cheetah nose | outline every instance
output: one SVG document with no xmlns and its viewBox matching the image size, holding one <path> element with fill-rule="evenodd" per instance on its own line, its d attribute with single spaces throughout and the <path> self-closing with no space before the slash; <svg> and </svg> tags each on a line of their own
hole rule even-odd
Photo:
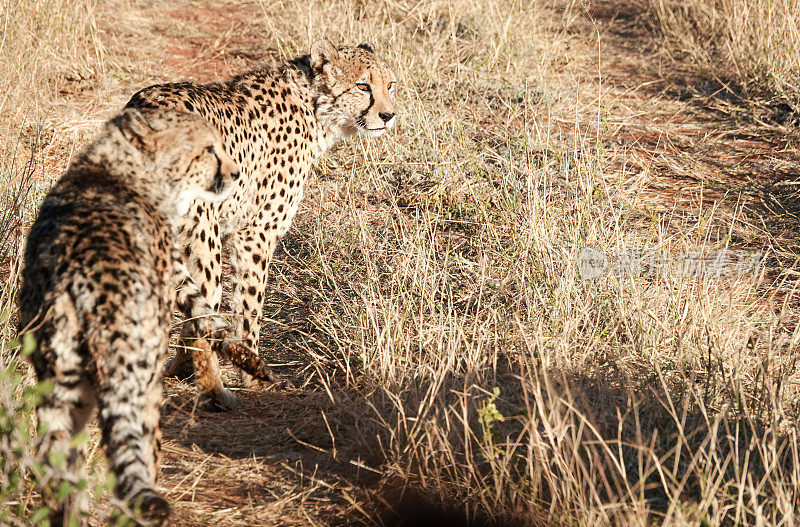
<svg viewBox="0 0 800 527">
<path fill-rule="evenodd" d="M 395 113 L 384 112 L 380 112 L 382 113 L 379 113 L 379 116 L 384 122 L 385 123 L 391 120 L 395 115 Z"/>
</svg>

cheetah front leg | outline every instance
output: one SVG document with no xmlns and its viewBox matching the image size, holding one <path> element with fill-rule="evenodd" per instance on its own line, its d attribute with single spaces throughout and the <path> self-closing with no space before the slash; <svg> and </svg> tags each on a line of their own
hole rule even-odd
<svg viewBox="0 0 800 527">
<path fill-rule="evenodd" d="M 178 284 L 176 298 L 176 307 L 189 318 L 185 322 L 184 327 L 189 329 L 185 332 L 186 337 L 197 336 L 204 338 L 211 336 L 225 337 L 224 333 L 230 326 L 210 304 L 197 286 L 183 263 L 180 259 L 176 248 L 173 255 L 173 267 L 175 271 L 175 278 L 174 283 Z"/>
<path fill-rule="evenodd" d="M 255 224 L 249 228 L 236 233 L 232 238 L 230 254 L 231 269 L 233 288 L 230 302 L 233 327 L 232 338 L 239 338 L 242 346 L 251 353 L 258 357 L 258 344 L 262 311 L 269 265 L 277 242 L 277 233 L 267 225 Z"/>
<path fill-rule="evenodd" d="M 178 227 L 177 245 L 180 253 L 177 259 L 180 273 L 176 276 L 175 284 L 178 288 L 177 306 L 187 320 L 181 335 L 181 344 L 175 357 L 166 367 L 165 372 L 166 377 L 190 378 L 193 373 L 191 346 L 191 339 L 206 336 L 208 327 L 204 327 L 203 309 L 209 309 L 204 313 L 218 313 L 222 296 L 221 279 L 222 271 L 221 246 L 218 211 L 204 202 L 197 202 L 192 208 L 184 224 Z M 205 299 L 206 304 L 201 306 L 200 299 Z"/>
<path fill-rule="evenodd" d="M 181 332 L 181 344 L 175 357 L 165 370 L 165 375 L 186 378 L 194 374 L 194 379 L 213 408 L 224 410 L 233 410 L 239 405 L 236 397 L 224 387 L 219 370 L 219 360 L 206 339 L 210 336 L 221 338 L 226 336 L 229 326 L 218 313 L 222 294 L 221 281 L 221 244 L 216 210 L 210 208 L 201 203 L 196 206 L 186 225 L 179 231 L 178 244 L 173 253 L 174 282 L 178 290 L 176 305 L 187 319 Z"/>
<path fill-rule="evenodd" d="M 258 357 L 259 320 L 262 312 L 263 292 L 266 284 L 268 264 L 271 258 L 277 239 L 276 235 L 262 226 L 251 226 L 232 235 L 230 251 L 232 290 L 230 302 L 231 315 L 234 321 L 233 328 L 227 340 L 238 348 L 234 351 L 242 356 Z M 234 409 L 238 406 L 238 402 L 233 394 L 224 388 L 219 367 L 217 354 L 212 352 L 211 346 L 205 339 L 199 338 L 189 343 L 185 349 L 190 350 L 193 357 L 195 381 L 200 386 L 202 391 L 210 396 L 212 405 L 220 409 L 229 410 Z M 233 347 L 226 352 L 233 353 Z"/>
<path fill-rule="evenodd" d="M 219 370 L 218 356 L 213 352 L 211 343 L 205 338 L 212 334 L 222 341 L 228 336 L 229 325 L 208 303 L 181 261 L 174 258 L 175 281 L 181 284 L 178 290 L 176 304 L 182 312 L 189 317 L 181 333 L 181 346 L 178 350 L 189 356 L 188 368 L 194 373 L 195 381 L 201 388 L 204 396 L 209 396 L 212 407 L 224 410 L 233 410 L 239 405 L 236 397 L 224 387 Z"/>
</svg>

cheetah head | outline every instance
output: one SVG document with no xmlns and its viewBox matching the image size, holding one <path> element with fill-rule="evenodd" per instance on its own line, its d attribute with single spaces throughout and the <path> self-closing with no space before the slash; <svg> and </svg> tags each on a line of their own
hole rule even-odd
<svg viewBox="0 0 800 527">
<path fill-rule="evenodd" d="M 396 83 L 396 76 L 375 54 L 371 46 L 367 44 L 362 44 L 356 47 L 335 48 L 329 40 L 319 40 L 312 45 L 309 58 L 309 64 L 314 75 L 314 83 L 320 95 L 317 101 L 318 115 L 321 119 L 325 128 L 342 137 L 348 137 L 358 132 L 371 137 L 379 137 L 395 125 L 396 117 L 392 99 Z"/>
<path fill-rule="evenodd" d="M 109 126 L 117 126 L 122 135 L 139 151 L 143 169 L 137 179 L 138 186 L 168 217 L 185 215 L 194 201 L 198 199 L 214 202 L 223 200 L 230 192 L 239 174 L 236 163 L 226 152 L 217 132 L 200 116 L 172 110 L 145 110 L 127 109 Z"/>
</svg>

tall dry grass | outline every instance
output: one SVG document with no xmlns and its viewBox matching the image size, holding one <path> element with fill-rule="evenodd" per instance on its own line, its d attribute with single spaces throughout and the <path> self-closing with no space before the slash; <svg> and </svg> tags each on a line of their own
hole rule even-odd
<svg viewBox="0 0 800 527">
<path fill-rule="evenodd" d="M 16 129 L 22 126 L 33 126 L 44 121 L 69 82 L 101 76 L 105 73 L 104 51 L 97 27 L 97 2 L 90 0 L 69 1 L 61 0 L 4 0 L 0 5 L 0 67 L 4 70 L 0 84 L 0 124 L 5 142 L 3 153 L 8 154 L 8 139 L 14 139 Z"/>
<path fill-rule="evenodd" d="M 581 146 L 558 170 L 536 158 L 485 146 L 478 162 L 474 143 L 451 147 L 443 162 L 454 169 L 423 192 L 406 191 L 386 199 L 395 207 L 399 199 L 415 198 L 380 225 L 369 222 L 369 214 L 352 203 L 298 229 L 308 255 L 300 261 L 320 267 L 299 271 L 280 286 L 305 279 L 325 285 L 311 293 L 313 336 L 325 343 L 316 367 L 330 394 L 346 386 L 363 398 L 342 398 L 363 421 L 355 427 L 357 437 L 378 437 L 388 493 L 396 492 L 397 481 L 479 518 L 507 519 L 509 523 L 615 525 L 690 525 L 734 523 L 780 525 L 791 522 L 797 508 L 797 391 L 795 310 L 774 303 L 759 289 L 760 275 L 692 277 L 673 270 L 654 270 L 650 276 L 621 275 L 582 280 L 577 269 L 581 247 L 594 247 L 609 255 L 639 243 L 650 259 L 724 247 L 724 239 L 706 239 L 702 228 L 675 234 L 655 221 L 650 232 L 632 232 L 599 176 L 596 154 Z M 489 159 L 499 159 L 508 171 L 485 170 Z M 527 143 L 522 151 L 556 148 L 555 144 Z M 333 442 L 341 446 L 355 439 L 346 431 Z"/>
<path fill-rule="evenodd" d="M 369 501 L 353 505 L 353 522 L 391 524 L 414 504 L 455 511 L 456 516 L 533 525 L 792 525 L 798 509 L 798 440 L 797 312 L 793 284 L 776 280 L 759 266 L 719 273 L 713 262 L 696 274 L 686 267 L 687 257 L 739 250 L 733 233 L 748 228 L 744 217 L 718 222 L 713 207 L 695 216 L 655 213 L 637 198 L 644 182 L 619 181 L 610 167 L 627 154 L 603 142 L 604 102 L 601 89 L 589 94 L 578 85 L 572 61 L 581 45 L 580 7 L 569 3 L 350 0 L 335 2 L 256 2 L 250 22 L 267 49 L 293 57 L 322 35 L 346 44 L 369 40 L 395 67 L 399 76 L 398 108 L 402 117 L 396 135 L 383 141 L 355 140 L 322 160 L 295 224 L 272 266 L 264 335 L 268 345 L 290 342 L 309 364 L 299 383 L 333 400 L 336 414 L 322 414 L 324 434 L 293 437 L 380 476 Z M 582 279 L 578 265 L 585 247 L 595 248 L 624 270 Z M 97 33 L 100 62 L 85 54 L 87 68 L 113 67 L 115 54 L 136 55 L 136 49 L 114 49 L 111 27 Z M 87 45 L 86 32 L 71 32 L 73 20 L 47 40 L 20 38 L 34 51 L 44 42 Z M 43 93 L 59 81 L 59 66 L 29 77 Z M 160 5 L 128 2 L 106 6 L 131 10 L 164 9 Z M 157 48 L 163 31 L 158 28 L 141 45 Z M 170 5 L 197 10 L 203 3 L 175 1 Z M 37 18 L 21 12 L 31 29 Z M 591 124 L 574 116 L 592 114 Z"/>
<path fill-rule="evenodd" d="M 713 75 L 725 83 L 736 83 L 731 88 L 736 91 L 743 89 L 745 94 L 760 96 L 779 96 L 796 105 L 800 100 L 800 3 L 795 0 L 693 0 L 686 2 L 667 0 L 646 0 L 646 5 L 655 25 L 661 32 L 670 49 L 678 53 L 679 62 L 688 62 L 705 73 Z"/>
<path fill-rule="evenodd" d="M 53 126 L 53 109 L 60 97 L 65 83 L 98 75 L 104 72 L 102 46 L 99 41 L 95 15 L 96 2 L 56 0 L 1 0 L 0 5 L 0 149 L 0 453 L 0 525 L 45 525 L 47 512 L 38 498 L 39 488 L 47 479 L 33 426 L 34 405 L 48 389 L 35 384 L 20 353 L 21 349 L 16 337 L 16 303 L 26 231 L 40 202 L 55 177 L 66 167 L 75 138 L 65 131 L 70 125 Z M 92 482 L 93 488 L 103 480 Z"/>
<path fill-rule="evenodd" d="M 764 281 L 763 268 L 717 276 L 710 268 L 696 276 L 663 264 L 689 255 L 741 249 L 730 245 L 731 234 L 747 225 L 714 221 L 713 208 L 696 217 L 655 215 L 636 199 L 637 185 L 623 187 L 607 170 L 610 161 L 626 156 L 593 136 L 559 132 L 558 121 L 596 104 L 598 131 L 604 119 L 602 100 L 576 101 L 559 62 L 575 29 L 572 6 L 555 13 L 539 4 L 490 3 L 484 6 L 432 2 L 410 5 L 375 2 L 366 10 L 357 3 L 317 8 L 331 28 L 375 40 L 399 67 L 403 121 L 396 140 L 343 148 L 325 163 L 274 273 L 274 292 L 292 295 L 311 310 L 304 337 L 323 387 L 354 421 L 333 423 L 329 446 L 333 455 L 346 449 L 378 462 L 388 496 L 399 487 L 475 518 L 507 519 L 511 524 L 665 525 L 746 524 L 790 525 L 798 508 L 796 318 L 792 285 Z M 582 280 L 576 266 L 583 247 L 593 247 L 610 256 L 633 251 L 652 264 L 648 271 Z M 290 9 L 266 19 L 295 20 Z"/>
<path fill-rule="evenodd" d="M 64 169 L 68 163 L 71 137 L 64 133 L 64 127 L 52 127 L 52 114 L 65 84 L 72 79 L 102 75 L 104 51 L 98 36 L 96 20 L 96 2 L 88 0 L 75 2 L 63 0 L 1 0 L 0 5 L 0 133 L 0 199 L 3 209 L 0 215 L 0 257 L 3 263 L 4 282 L 0 291 L 0 312 L 8 314 L 14 310 L 13 298 L 16 288 L 19 256 L 24 238 L 23 223 L 29 221 L 54 176 Z M 3 339 L 11 338 L 6 331 L 0 334 Z"/>
</svg>

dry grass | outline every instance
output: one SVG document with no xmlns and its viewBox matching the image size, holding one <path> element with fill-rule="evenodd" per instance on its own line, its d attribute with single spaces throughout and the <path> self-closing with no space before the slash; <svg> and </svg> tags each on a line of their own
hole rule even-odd
<svg viewBox="0 0 800 527">
<path fill-rule="evenodd" d="M 388 1 L 218 3 L 173 0 L 165 3 L 119 1 L 98 7 L 88 1 L 70 16 L 55 3 L 18 2 L 4 11 L 18 31 L 7 33 L 0 61 L 19 65 L 20 76 L 2 80 L 10 101 L 0 108 L 4 145 L 27 144 L 35 136 L 29 123 L 46 123 L 48 148 L 28 149 L 41 180 L 49 183 L 67 164 L 72 143 L 82 144 L 95 126 L 139 87 L 159 80 L 210 79 L 249 67 L 260 57 L 293 57 L 321 35 L 346 43 L 371 41 L 398 71 L 400 126 L 393 138 L 344 144 L 319 165 L 293 229 L 275 258 L 263 326 L 264 353 L 302 388 L 294 392 L 244 393 L 244 411 L 215 416 L 194 409 L 191 386 L 169 383 L 165 415 L 167 446 L 162 482 L 181 524 L 392 524 L 407 514 L 537 525 L 702 525 L 735 524 L 792 525 L 800 503 L 797 428 L 798 403 L 796 275 L 775 263 L 742 273 L 684 273 L 673 264 L 693 252 L 707 256 L 725 250 L 773 251 L 773 235 L 744 209 L 696 199 L 694 189 L 680 191 L 693 205 L 675 208 L 674 194 L 651 191 L 659 173 L 642 149 L 611 140 L 623 104 L 595 75 L 603 72 L 593 48 L 597 31 L 580 5 L 502 2 Z M 585 246 L 612 256 L 632 251 L 651 264 L 641 273 L 608 273 L 592 280 L 582 280 L 577 264 Z M 63 14 L 57 26 L 37 26 L 36 4 Z M 788 63 L 776 67 L 774 85 L 789 93 Z M 691 174 L 693 160 L 676 157 L 671 162 Z M 2 292 L 9 299 L 17 284 L 13 272 Z M 662 4 L 658 16 L 667 21 L 678 11 Z M 63 81 L 71 67 L 83 74 L 78 80 Z M 784 262 L 793 247 L 776 248 Z M 727 172 L 714 182 L 724 193 Z M 41 57 L 35 68 L 26 57 Z"/>
<path fill-rule="evenodd" d="M 789 101 L 796 106 L 800 100 L 800 3 L 795 0 L 695 0 L 684 2 L 665 0 L 646 0 L 646 5 L 657 29 L 661 31 L 670 48 L 680 54 L 678 61 L 688 62 L 706 74 L 712 75 L 733 91 L 743 90 L 746 96 L 778 96 Z"/>
<path fill-rule="evenodd" d="M 0 312 L 7 314 L 12 309 L 22 238 L 21 223 L 26 216 L 29 221 L 54 176 L 67 167 L 76 140 L 84 142 L 88 137 L 75 134 L 75 123 L 52 116 L 66 85 L 78 78 L 97 78 L 105 73 L 103 58 L 105 54 L 98 37 L 95 14 L 96 3 L 89 1 L 74 2 L 61 0 L 24 1 L 3 0 L 0 4 L 0 98 L 0 192 L 3 208 L 0 214 L 0 257 L 3 263 L 3 276 L 7 285 L 0 296 Z M 1 334 L 4 339 L 12 337 L 4 328 Z"/>
</svg>

